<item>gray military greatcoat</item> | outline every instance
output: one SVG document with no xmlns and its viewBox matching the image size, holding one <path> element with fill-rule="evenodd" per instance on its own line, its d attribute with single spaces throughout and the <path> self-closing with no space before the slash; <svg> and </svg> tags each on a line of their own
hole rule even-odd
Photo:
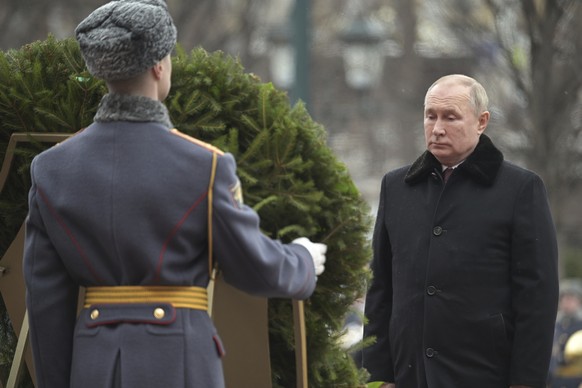
<svg viewBox="0 0 582 388">
<path fill-rule="evenodd" d="M 203 388 L 224 387 L 221 360 L 222 345 L 207 311 L 166 306 L 165 318 L 155 321 L 152 317 L 152 305 L 102 306 L 106 319 L 93 324 L 88 308 L 76 317 L 78 286 L 149 285 L 207 286 L 209 279 L 208 248 L 208 192 L 213 154 L 218 155 L 213 195 L 213 240 L 214 256 L 228 283 L 253 295 L 306 299 L 313 292 L 316 279 L 310 254 L 304 247 L 294 244 L 285 245 L 260 234 L 258 215 L 240 201 L 235 161 L 232 156 L 172 129 L 165 106 L 148 98 L 107 95 L 102 102 L 94 123 L 75 136 L 38 155 L 31 165 L 32 186 L 29 198 L 24 265 L 31 336 L 39 388 L 99 388 L 190 387 Z"/>
</svg>

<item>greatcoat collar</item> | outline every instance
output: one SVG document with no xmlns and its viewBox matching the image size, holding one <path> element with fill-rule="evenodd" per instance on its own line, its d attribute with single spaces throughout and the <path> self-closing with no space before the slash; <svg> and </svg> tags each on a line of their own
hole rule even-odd
<svg viewBox="0 0 582 388">
<path fill-rule="evenodd" d="M 489 186 L 493 184 L 500 167 L 503 161 L 503 155 L 493 144 L 489 137 L 482 134 L 476 147 L 472 154 L 462 163 L 458 166 L 457 170 L 467 176 L 471 178 L 482 185 Z M 441 163 L 427 150 L 411 165 L 405 177 L 405 183 L 412 185 L 418 183 L 431 174 L 436 173 L 440 175 L 441 169 Z"/>
<path fill-rule="evenodd" d="M 167 108 L 162 102 L 143 96 L 135 96 L 110 93 L 104 96 L 101 101 L 94 119 L 97 122 L 127 121 L 134 122 L 155 122 L 160 123 L 169 128 L 173 128 Z"/>
</svg>

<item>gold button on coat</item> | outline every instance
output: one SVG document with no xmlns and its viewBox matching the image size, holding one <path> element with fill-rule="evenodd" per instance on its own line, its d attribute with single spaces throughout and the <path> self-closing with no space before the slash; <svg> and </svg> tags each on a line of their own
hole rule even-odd
<svg viewBox="0 0 582 388">
<path fill-rule="evenodd" d="M 90 318 L 93 320 L 97 319 L 99 316 L 99 310 L 95 309 L 93 310 L 92 310 L 90 314 Z"/>
<path fill-rule="evenodd" d="M 153 314 L 156 319 L 160 319 L 164 318 L 165 314 L 165 313 L 164 309 L 160 308 L 156 308 Z"/>
</svg>

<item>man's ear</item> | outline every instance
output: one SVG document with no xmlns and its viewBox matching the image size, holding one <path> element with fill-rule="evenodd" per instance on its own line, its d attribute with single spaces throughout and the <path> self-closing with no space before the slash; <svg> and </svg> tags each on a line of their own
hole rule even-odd
<svg viewBox="0 0 582 388">
<path fill-rule="evenodd" d="M 490 118 L 490 112 L 486 111 L 485 111 L 480 114 L 478 122 L 479 120 L 478 133 L 480 134 L 484 132 L 488 124 L 488 122 Z"/>
<path fill-rule="evenodd" d="M 163 71 L 163 67 L 162 62 L 157 62 L 152 68 L 152 73 L 156 79 L 157 80 L 159 80 Z"/>
</svg>

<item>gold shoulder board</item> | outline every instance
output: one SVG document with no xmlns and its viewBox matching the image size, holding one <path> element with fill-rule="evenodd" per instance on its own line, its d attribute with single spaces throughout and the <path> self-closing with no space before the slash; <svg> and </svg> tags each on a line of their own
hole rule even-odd
<svg viewBox="0 0 582 388">
<path fill-rule="evenodd" d="M 224 155 L 224 152 L 218 148 L 208 143 L 202 141 L 186 134 L 185 134 L 174 128 L 170 132 L 182 138 L 200 146 L 220 155 Z"/>
</svg>

